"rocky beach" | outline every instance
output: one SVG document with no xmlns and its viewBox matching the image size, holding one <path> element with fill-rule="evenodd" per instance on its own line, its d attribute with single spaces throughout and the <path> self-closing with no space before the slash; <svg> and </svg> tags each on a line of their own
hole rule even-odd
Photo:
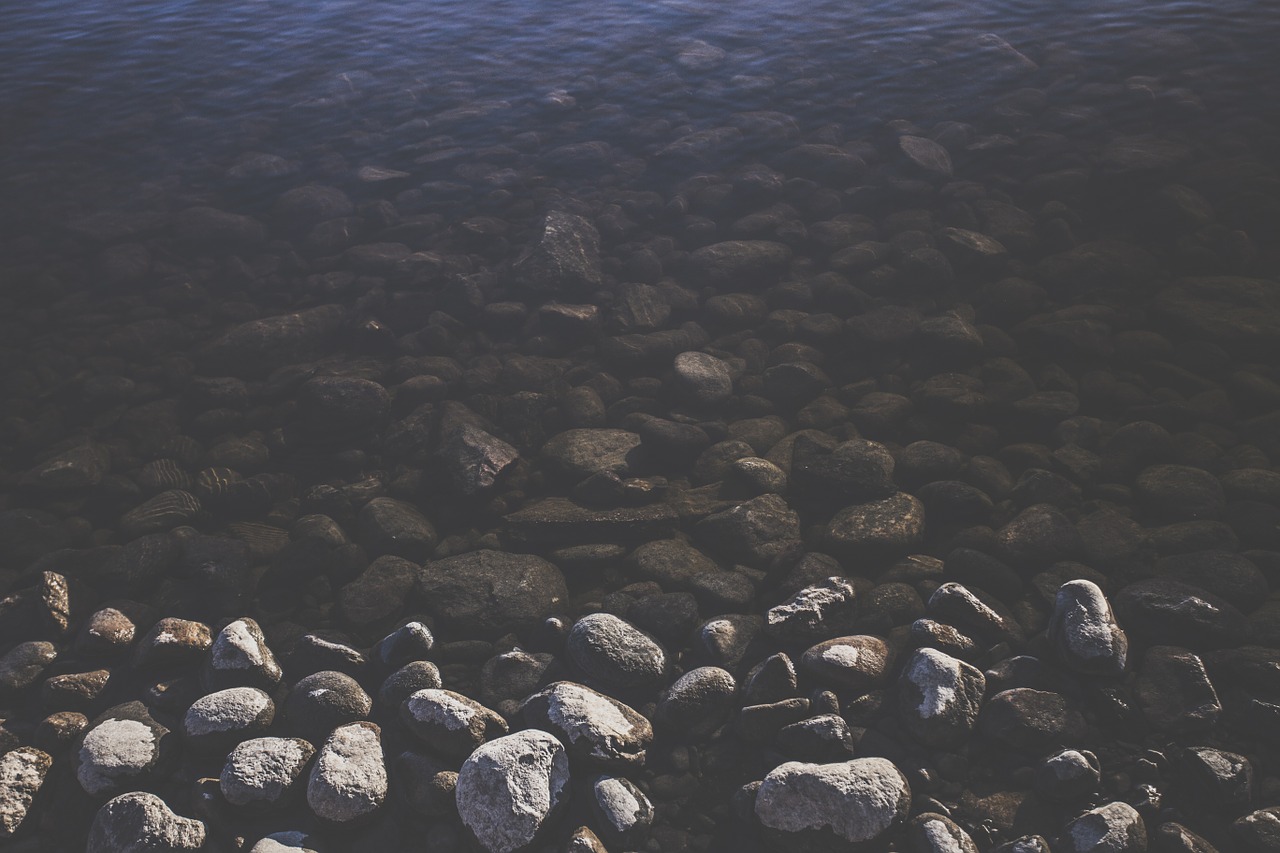
<svg viewBox="0 0 1280 853">
<path fill-rule="evenodd" d="M 728 20 L 697 2 L 552 10 L 490 1 L 482 12 L 444 3 L 439 23 L 396 29 L 376 10 L 321 71 L 329 23 L 299 32 L 296 70 L 267 73 L 288 34 L 249 14 L 188 47 L 185 12 L 143 18 L 162 62 L 149 71 L 126 41 L 98 45 L 112 60 L 68 82 L 31 57 L 0 156 L 0 850 L 28 853 L 783 853 L 1272 853 L 1280 849 L 1280 115 L 1272 102 L 1274 9 L 1178 7 L 1187 17 L 1082 10 L 1072 30 L 999 8 L 973 14 L 944 3 L 852 13 L 817 0 L 805 15 L 748 7 Z M 424 55 L 367 64 L 412 34 Z M 72 27 L 36 16 L 13 26 Z"/>
</svg>

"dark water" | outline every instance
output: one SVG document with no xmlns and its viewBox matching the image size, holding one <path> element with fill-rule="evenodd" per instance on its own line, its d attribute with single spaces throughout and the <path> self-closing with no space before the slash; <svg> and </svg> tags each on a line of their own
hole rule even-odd
<svg viewBox="0 0 1280 853">
<path fill-rule="evenodd" d="M 928 522 L 891 547 L 847 560 L 869 589 L 900 556 L 986 550 L 1016 565 L 1006 573 L 973 571 L 1040 636 L 1053 608 L 1053 589 L 1076 572 L 1105 582 L 1113 598 L 1154 576 L 1184 571 L 1162 559 L 1213 550 L 1247 553 L 1252 569 L 1199 579 L 1238 608 L 1249 632 L 1204 644 L 1280 648 L 1280 421 L 1280 5 L 1267 2 L 758 2 L 220 0 L 0 3 L 0 595 L 0 650 L 38 633 L 29 593 L 47 568 L 98 585 L 97 600 L 127 595 L 212 625 L 252 612 L 285 657 L 304 630 L 339 628 L 368 649 L 388 626 L 351 620 L 333 601 L 386 546 L 359 513 L 375 495 L 417 505 L 436 527 L 417 560 L 494 546 L 550 555 L 568 575 L 569 615 L 626 607 L 646 594 L 623 556 L 647 536 L 645 526 L 559 526 L 541 501 L 571 493 L 583 503 L 676 507 L 673 524 L 734 580 L 699 588 L 697 615 L 762 614 L 812 578 L 781 558 L 824 549 L 848 557 L 831 526 L 848 493 L 826 500 L 820 473 L 783 494 L 800 515 L 793 549 L 755 551 L 699 522 L 770 487 L 764 479 L 728 483 L 729 464 L 678 453 L 587 487 L 557 478 L 542 445 L 571 426 L 634 427 L 637 413 L 672 419 L 708 444 L 746 435 L 773 461 L 781 434 L 807 429 L 882 442 L 899 461 L 897 486 L 924 500 Z M 658 751 L 647 777 L 663 810 L 649 852 L 740 848 L 723 831 L 729 793 L 773 768 L 782 754 L 723 736 L 688 792 L 688 756 Z M 528 287 L 511 268 L 552 209 L 582 214 L 598 229 L 603 280 L 597 289 Z M 460 496 L 439 430 L 452 402 L 467 407 L 521 455 L 506 481 Z M 1249 809 L 1280 803 L 1274 730 L 1239 669 L 1220 663 L 1244 720 L 1212 743 L 1251 755 L 1261 780 Z M 214 351 L 239 324 L 336 303 L 333 335 L 291 361 L 271 342 Z M 1097 714 L 1110 797 L 1137 801 L 1129 777 L 1141 755 L 1194 740 Z M 1026 832 L 1058 833 L 1071 809 L 1011 826 L 950 776 L 931 790 L 987 848 Z M 172 529 L 173 549 L 213 556 L 123 592 L 114 547 Z M 718 411 L 681 399 L 671 359 L 684 349 L 707 350 L 731 365 L 737 386 Z M 362 421 L 362 403 L 299 391 L 313 376 L 370 379 L 388 390 L 382 420 Z M 766 240 L 788 258 L 724 274 L 698 250 L 729 240 Z M 1019 512 L 1049 503 L 1085 544 L 1020 546 Z M 1175 813 L 1144 807 L 1150 825 L 1177 816 L 1232 850 L 1226 809 L 1199 813 L 1183 792 Z M 328 215 L 282 211 L 281 196 L 307 184 L 329 187 L 345 202 Z M 183 815 L 196 812 L 190 782 L 219 768 L 191 763 L 157 786 Z M 1028 778 L 974 747 L 974 781 L 1020 791 Z M 96 806 L 71 785 L 77 816 L 42 849 L 76 849 Z M 1 708 L 24 739 L 46 712 L 31 689 Z M 446 685 L 476 695 L 475 646 L 454 648 Z M 199 534 L 248 543 L 243 575 L 217 576 L 231 561 Z M 137 509 L 169 487 L 200 493 L 205 506 Z M 324 571 L 296 572 L 307 537 L 326 543 Z M 550 302 L 594 303 L 600 323 L 555 314 Z M 1158 615 L 1133 648 L 1178 642 Z M 1025 649 L 1018 640 L 974 656 L 984 667 Z M 713 296 L 755 296 L 740 323 Z M 901 569 L 924 604 L 938 578 Z M 89 668 L 65 633 L 61 672 Z M 1267 682 L 1257 700 L 1280 716 L 1280 688 Z M 905 630 L 906 622 L 862 621 L 860 634 Z M 975 254 L 963 233 L 998 240 L 1000 250 Z M 560 649 L 539 627 L 520 636 L 534 647 Z M 775 647 L 733 664 L 738 677 Z M 332 516 L 322 535 L 299 517 Z M 441 631 L 440 642 L 470 639 L 466 629 Z M 691 640 L 682 665 L 703 660 Z"/>
</svg>

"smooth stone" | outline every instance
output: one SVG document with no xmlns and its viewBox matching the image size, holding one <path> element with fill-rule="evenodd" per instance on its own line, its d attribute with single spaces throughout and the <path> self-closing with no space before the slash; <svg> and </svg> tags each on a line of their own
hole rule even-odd
<svg viewBox="0 0 1280 853">
<path fill-rule="evenodd" d="M 631 780 L 621 777 L 601 775 L 592 782 L 590 806 L 606 839 L 624 849 L 635 849 L 644 841 L 655 819 L 655 810 L 648 797 Z"/>
<path fill-rule="evenodd" d="M 270 689 L 280 682 L 282 670 L 268 645 L 260 627 L 255 620 L 245 617 L 229 622 L 215 637 L 201 673 L 201 684 L 211 690 L 240 686 L 248 686 Z"/>
<path fill-rule="evenodd" d="M 367 718 L 372 707 L 372 700 L 356 680 L 347 674 L 330 670 L 323 670 L 304 677 L 294 684 L 285 702 L 284 710 L 287 726 L 314 743 L 322 742 L 336 727 Z"/>
<path fill-rule="evenodd" d="M 624 703 L 574 682 L 559 681 L 526 698 L 520 707 L 520 713 L 527 725 L 555 734 L 565 745 L 570 757 L 601 766 L 622 769 L 643 767 L 647 748 L 651 745 L 654 734 L 652 726 L 646 718 Z"/>
<path fill-rule="evenodd" d="M 78 748 L 76 777 L 83 789 L 92 796 L 109 796 L 143 783 L 154 774 L 170 752 L 169 730 L 155 721 L 142 703 L 134 701 L 109 709 L 92 722 Z"/>
<path fill-rule="evenodd" d="M 1120 675 L 1127 664 L 1128 638 L 1116 621 L 1109 602 L 1099 586 L 1089 580 L 1074 580 L 1062 585 L 1057 593 L 1047 633 L 1060 659 L 1070 668 L 1083 674 L 1096 675 Z"/>
<path fill-rule="evenodd" d="M 431 750 L 445 757 L 462 758 L 468 755 L 484 742 L 506 734 L 508 730 L 506 722 L 500 715 L 468 697 L 452 691 L 436 688 L 418 690 L 400 704 L 400 717 L 408 729 Z"/>
<path fill-rule="evenodd" d="M 594 613 L 580 618 L 571 628 L 566 641 L 566 648 L 570 660 L 590 678 L 612 688 L 629 688 L 644 689 L 656 686 L 667 671 L 667 654 L 660 644 L 626 621 L 608 613 Z"/>
<path fill-rule="evenodd" d="M 918 815 L 911 820 L 907 830 L 911 853 L 978 853 L 978 848 L 972 838 L 966 831 L 945 815 L 929 812 Z"/>
<path fill-rule="evenodd" d="M 176 815 L 161 798 L 151 793 L 135 791 L 120 795 L 104 804 L 95 815 L 89 832 L 86 853 L 179 853 L 203 849 L 206 841 L 206 829 L 204 822 Z"/>
<path fill-rule="evenodd" d="M 705 666 L 692 669 L 680 676 L 663 694 L 658 702 L 655 714 L 655 725 L 680 738 L 696 739 L 712 733 L 727 720 L 733 708 L 738 688 L 733 675 L 721 667 Z"/>
<path fill-rule="evenodd" d="M 922 541 L 925 527 L 924 506 L 916 497 L 905 492 L 899 492 L 886 498 L 846 507 L 835 514 L 826 530 L 826 543 L 831 552 L 846 559 L 879 559 L 907 554 Z"/>
<path fill-rule="evenodd" d="M 854 635 L 833 638 L 819 643 L 806 650 L 800 660 L 801 668 L 820 682 L 839 690 L 863 692 L 884 684 L 888 677 L 895 657 L 891 648 L 882 638 L 868 635 Z"/>
<path fill-rule="evenodd" d="M 910 804 L 911 794 L 906 778 L 891 762 L 882 758 L 863 758 L 832 764 L 783 763 L 769 772 L 756 793 L 754 811 L 761 824 L 789 844 L 815 842 L 824 848 L 841 849 L 877 840 L 905 818 Z"/>
<path fill-rule="evenodd" d="M 261 734 L 270 726 L 275 716 L 275 704 L 265 691 L 252 687 L 234 687 L 211 693 L 196 700 L 187 710 L 183 718 L 182 727 L 186 745 L 198 751 L 222 749 L 246 736 Z"/>
<path fill-rule="evenodd" d="M 1152 646 L 1146 651 L 1133 687 L 1136 704 L 1149 724 L 1157 731 L 1184 734 L 1210 730 L 1217 723 L 1223 709 L 1216 691 L 1199 656 L 1187 649 L 1174 646 Z"/>
<path fill-rule="evenodd" d="M 1142 817 L 1133 807 L 1125 803 L 1115 802 L 1090 810 L 1067 822 L 1054 849 L 1061 847 L 1063 853 L 1143 853 L 1147 847 L 1147 833 Z"/>
</svg>

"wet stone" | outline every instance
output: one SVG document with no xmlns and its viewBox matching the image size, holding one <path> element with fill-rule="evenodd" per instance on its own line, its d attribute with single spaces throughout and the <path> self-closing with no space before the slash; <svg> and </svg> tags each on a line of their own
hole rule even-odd
<svg viewBox="0 0 1280 853">
<path fill-rule="evenodd" d="M 621 777 L 601 775 L 592 782 L 590 806 L 605 839 L 626 849 L 632 849 L 644 842 L 655 819 L 656 814 L 653 805 L 643 791 L 631 780 Z"/>
<path fill-rule="evenodd" d="M 438 667 L 434 663 L 427 661 L 410 661 L 393 672 L 384 679 L 378 691 L 378 701 L 383 708 L 399 708 L 403 702 L 416 692 L 427 689 L 437 689 L 442 687 L 442 678 Z"/>
<path fill-rule="evenodd" d="M 1124 803 L 1116 802 L 1090 810 L 1068 822 L 1064 827 L 1057 843 L 1066 853 L 1142 853 L 1147 847 L 1147 832 L 1142 818 L 1134 808 Z"/>
<path fill-rule="evenodd" d="M 980 721 L 982 733 L 1012 749 L 1038 752 L 1054 747 L 1081 743 L 1085 736 L 1085 723 L 1081 714 L 1070 706 L 1061 694 L 1025 688 L 1017 688 L 997 693 L 985 703 Z"/>
<path fill-rule="evenodd" d="M 1078 672 L 1098 675 L 1118 675 L 1124 671 L 1127 662 L 1128 638 L 1116 622 L 1109 603 L 1102 591 L 1096 584 L 1086 580 L 1075 580 L 1064 584 L 1057 593 L 1049 628 L 1049 637 L 1060 657 L 1069 667 Z"/>
<path fill-rule="evenodd" d="M 721 242 L 699 248 L 692 253 L 690 259 L 693 267 L 713 284 L 732 284 L 736 286 L 762 283 L 784 271 L 792 253 L 790 248 L 782 243 L 760 240 L 742 240 Z"/>
<path fill-rule="evenodd" d="M 1173 646 L 1153 646 L 1146 651 L 1134 685 L 1134 694 L 1138 705 L 1148 723 L 1156 730 L 1178 734 L 1207 731 L 1212 728 L 1221 714 L 1222 708 L 1217 693 L 1206 672 L 1202 660 L 1190 650 Z"/>
<path fill-rule="evenodd" d="M 857 593 L 853 584 L 844 578 L 830 577 L 821 583 L 806 587 L 796 592 L 785 601 L 768 610 L 766 614 L 766 630 L 773 636 L 781 640 L 810 640 L 849 630 L 855 623 L 858 610 Z"/>
<path fill-rule="evenodd" d="M 927 812 L 914 817 L 908 825 L 908 832 L 912 853 L 976 853 L 979 849 L 969 834 L 961 827 L 949 818 L 940 814 Z"/>
<path fill-rule="evenodd" d="M 826 543 L 832 552 L 848 559 L 881 559 L 907 553 L 922 541 L 925 527 L 924 508 L 918 499 L 904 491 L 887 498 L 844 508 L 831 520 L 826 532 Z"/>
<path fill-rule="evenodd" d="M 529 630 L 557 611 L 567 596 L 564 578 L 558 569 L 547 561 L 532 555 L 481 550 L 426 563 L 417 576 L 416 590 L 441 629 L 457 632 L 462 637 L 497 636 L 514 631 Z"/>
<path fill-rule="evenodd" d="M 984 674 L 972 666 L 933 649 L 918 649 L 908 660 L 898 681 L 901 722 L 914 737 L 929 747 L 944 748 L 958 744 L 968 737 L 978 719 L 986 684 Z"/>
<path fill-rule="evenodd" d="M 555 734 L 564 744 L 571 759 L 622 770 L 643 766 L 647 749 L 653 740 L 653 729 L 648 720 L 626 704 L 573 682 L 557 682 L 525 699 L 520 708 L 520 714 L 528 726 Z"/>
<path fill-rule="evenodd" d="M 599 287 L 601 278 L 599 233 L 591 223 L 577 215 L 560 211 L 550 211 L 544 216 L 539 234 L 514 262 L 512 270 L 521 284 L 532 292 L 543 297 L 572 299 L 586 296 Z"/>
</svg>

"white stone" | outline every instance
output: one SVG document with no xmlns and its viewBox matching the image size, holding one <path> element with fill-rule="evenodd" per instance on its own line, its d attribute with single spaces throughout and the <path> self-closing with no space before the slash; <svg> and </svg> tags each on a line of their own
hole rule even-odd
<svg viewBox="0 0 1280 853">
<path fill-rule="evenodd" d="M 310 745 L 295 739 L 266 737 L 247 740 L 236 746 L 229 755 L 220 776 L 220 785 L 224 798 L 234 805 L 245 805 L 254 801 L 274 802 L 282 796 L 289 785 L 294 782 L 314 753 Z"/>
<path fill-rule="evenodd" d="M 530 844 L 568 792 L 569 776 L 568 758 L 560 741 L 548 733 L 536 730 L 527 730 L 487 742 L 475 750 L 463 764 L 457 779 L 456 796 L 460 818 L 487 853 L 511 853 Z"/>
<path fill-rule="evenodd" d="M 826 764 L 787 762 L 773 769 L 764 779 L 757 793 L 755 811 L 763 826 L 782 831 L 830 830 L 846 841 L 859 843 L 878 838 L 903 816 L 910 799 L 910 791 L 904 776 L 890 761 L 882 758 L 864 758 L 845 762 Z"/>
<path fill-rule="evenodd" d="M 80 764 L 77 770 L 77 779 L 86 792 L 95 795 L 112 790 L 121 776 L 133 775 L 144 770 L 155 758 L 156 739 L 152 728 L 142 722 L 131 720 L 109 719 L 95 727 L 86 734 L 79 751 Z"/>
<path fill-rule="evenodd" d="M 447 690 L 427 688 L 416 692 L 406 700 L 409 712 L 415 720 L 428 724 L 438 724 L 451 731 L 466 730 L 479 713 L 477 709 Z"/>
<path fill-rule="evenodd" d="M 921 648 L 910 671 L 909 680 L 924 694 L 917 711 L 925 718 L 931 718 L 945 713 L 956 700 L 957 694 L 956 686 L 961 678 L 961 669 L 959 661 L 934 649 Z"/>
<path fill-rule="evenodd" d="M 565 732 L 571 744 L 593 732 L 615 733 L 624 738 L 630 735 L 635 728 L 618 707 L 606 697 L 572 682 L 562 682 L 549 692 L 547 716 L 550 721 Z"/>
<path fill-rule="evenodd" d="M 190 706 L 184 717 L 183 728 L 188 735 L 199 736 L 245 729 L 253 724 L 272 703 L 269 695 L 260 689 L 248 687 L 236 687 L 214 692 L 198 699 Z"/>
<path fill-rule="evenodd" d="M 368 722 L 356 722 L 336 728 L 326 742 L 310 774 L 307 792 L 307 802 L 318 817 L 338 823 L 351 821 L 371 813 L 381 806 L 387 795 L 388 780 L 378 727 Z"/>
</svg>

